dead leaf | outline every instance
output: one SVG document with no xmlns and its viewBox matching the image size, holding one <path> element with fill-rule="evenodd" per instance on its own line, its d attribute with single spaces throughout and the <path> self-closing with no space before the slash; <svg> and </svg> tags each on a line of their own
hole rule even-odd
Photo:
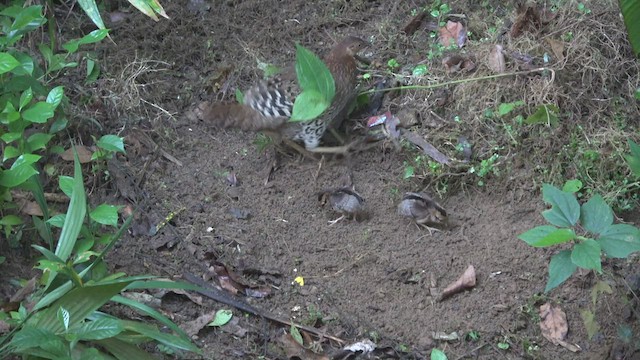
<svg viewBox="0 0 640 360">
<path fill-rule="evenodd" d="M 470 59 L 458 55 L 446 56 L 442 61 L 442 65 L 443 64 L 447 73 L 454 73 L 462 71 L 471 71 L 475 69 L 475 63 Z"/>
<path fill-rule="evenodd" d="M 427 13 L 424 11 L 420 11 L 410 21 L 403 29 L 404 33 L 408 36 L 410 36 L 414 34 L 421 24 L 424 18 L 426 17 Z"/>
<path fill-rule="evenodd" d="M 546 40 L 549 44 L 554 55 L 556 59 L 560 62 L 564 61 L 565 58 L 564 53 L 564 42 L 558 41 L 550 38 L 546 38 Z"/>
<path fill-rule="evenodd" d="M 598 323 L 595 319 L 594 313 L 588 309 L 580 310 L 580 314 L 584 325 L 587 331 L 588 339 L 591 340 L 596 333 L 601 329 Z"/>
<path fill-rule="evenodd" d="M 476 284 L 476 276 L 475 269 L 473 265 L 469 265 L 468 267 L 459 279 L 447 286 L 440 296 L 440 300 L 443 300 L 448 297 L 455 294 L 468 289 L 473 288 Z"/>
<path fill-rule="evenodd" d="M 519 5 L 516 11 L 517 11 L 517 17 L 512 26 L 511 31 L 511 37 L 516 38 L 527 32 L 534 32 L 540 30 L 542 26 L 542 23 L 537 5 L 533 4 Z"/>
<path fill-rule="evenodd" d="M 40 207 L 35 201 L 29 201 L 25 199 L 16 199 L 16 202 L 19 207 L 21 213 L 26 214 L 24 215 L 37 216 L 42 217 L 43 215 L 42 209 Z"/>
<path fill-rule="evenodd" d="M 192 292 L 181 289 L 164 289 L 159 291 L 159 292 L 154 295 L 157 297 L 162 298 L 167 294 L 172 293 L 185 296 L 186 297 L 194 303 L 201 306 L 203 305 L 202 301 L 202 297 L 194 294 Z"/>
<path fill-rule="evenodd" d="M 310 350 L 305 348 L 294 339 L 289 333 L 284 333 L 278 340 L 288 359 L 292 359 L 296 358 L 300 359 L 317 360 L 329 360 L 328 356 L 320 354 L 317 354 Z"/>
<path fill-rule="evenodd" d="M 441 44 L 445 46 L 449 46 L 453 44 L 457 45 L 461 49 L 465 43 L 467 38 L 466 29 L 462 23 L 456 22 L 448 21 L 446 25 L 439 29 L 439 39 Z"/>
<path fill-rule="evenodd" d="M 191 337 L 197 335 L 199 331 L 205 327 L 215 318 L 216 310 L 203 314 L 194 320 L 181 324 L 181 328 Z"/>
<path fill-rule="evenodd" d="M 568 332 L 568 326 L 565 312 L 559 307 L 553 307 L 548 303 L 541 305 L 539 312 L 541 320 L 540 322 L 540 326 L 542 334 L 545 338 L 554 344 L 562 346 L 573 352 L 576 352 L 581 350 L 579 346 L 568 343 L 564 340 Z"/>
<path fill-rule="evenodd" d="M 432 337 L 434 340 L 445 341 L 458 341 L 460 338 L 457 332 L 448 333 L 440 331 L 436 332 L 432 332 Z"/>
<path fill-rule="evenodd" d="M 80 163 L 87 163 L 91 161 L 92 154 L 91 150 L 87 147 L 83 145 L 76 145 L 75 148 L 78 154 L 79 159 Z M 74 159 L 73 146 L 62 153 L 60 155 L 63 160 L 68 161 L 73 161 Z"/>
<path fill-rule="evenodd" d="M 503 52 L 503 47 L 500 45 L 495 45 L 490 52 L 488 62 L 488 66 L 493 72 L 498 73 L 505 73 L 505 60 Z"/>
<path fill-rule="evenodd" d="M 36 279 L 36 277 L 33 277 L 20 289 L 9 299 L 9 302 L 14 302 L 18 303 L 24 300 L 24 299 L 35 291 Z"/>
</svg>

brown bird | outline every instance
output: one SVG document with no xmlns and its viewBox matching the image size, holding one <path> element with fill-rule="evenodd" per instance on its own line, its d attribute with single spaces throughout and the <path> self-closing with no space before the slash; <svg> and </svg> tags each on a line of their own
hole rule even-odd
<svg viewBox="0 0 640 360">
<path fill-rule="evenodd" d="M 349 216 L 353 216 L 354 220 L 362 211 L 364 206 L 364 200 L 361 195 L 356 192 L 353 188 L 347 187 L 340 188 L 325 190 L 319 193 L 318 194 L 318 199 L 323 207 L 328 202 L 334 210 L 342 215 L 339 218 L 329 221 L 330 226 Z"/>
<path fill-rule="evenodd" d="M 411 218 L 416 224 L 428 229 L 430 233 L 434 230 L 441 230 L 439 229 L 428 225 L 446 227 L 447 223 L 447 215 L 446 210 L 425 193 L 418 193 L 408 192 L 403 195 L 402 200 L 398 206 L 397 211 L 400 216 Z"/>
<path fill-rule="evenodd" d="M 337 127 L 348 114 L 349 106 L 356 98 L 357 65 L 356 61 L 357 53 L 367 45 L 365 41 L 357 37 L 349 36 L 333 47 L 331 51 L 324 57 L 324 61 L 333 76 L 335 84 L 335 96 L 331 104 L 320 117 L 308 122 L 288 122 L 291 116 L 295 98 L 300 92 L 295 79 L 295 71 L 290 70 L 272 79 L 262 81 L 245 92 L 243 104 L 213 104 L 208 102 L 202 103 L 194 110 L 194 114 L 197 119 L 206 121 L 223 128 L 238 128 L 245 131 L 266 131 L 278 138 L 282 138 L 289 145 L 300 151 L 302 149 L 290 140 L 303 141 L 306 150 L 314 152 L 345 152 L 347 147 L 325 148 L 318 147 L 321 139 L 328 127 Z"/>
</svg>

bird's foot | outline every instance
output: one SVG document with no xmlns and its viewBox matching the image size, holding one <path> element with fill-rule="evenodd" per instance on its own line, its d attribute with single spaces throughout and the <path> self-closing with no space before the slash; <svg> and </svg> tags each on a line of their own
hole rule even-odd
<svg viewBox="0 0 640 360">
<path fill-rule="evenodd" d="M 432 236 L 433 234 L 433 232 L 442 232 L 442 230 L 438 228 L 434 227 L 431 227 L 424 224 L 417 224 L 418 226 L 427 230 L 428 232 L 429 230 L 429 235 Z"/>
<path fill-rule="evenodd" d="M 328 221 L 329 226 L 335 225 L 337 223 L 345 218 L 345 215 L 343 215 L 338 218 L 334 220 Z"/>
</svg>

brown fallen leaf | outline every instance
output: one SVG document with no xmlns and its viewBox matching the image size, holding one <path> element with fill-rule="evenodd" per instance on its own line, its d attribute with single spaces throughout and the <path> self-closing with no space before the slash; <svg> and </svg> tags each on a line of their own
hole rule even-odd
<svg viewBox="0 0 640 360">
<path fill-rule="evenodd" d="M 34 277 L 30 279 L 30 280 L 26 282 L 24 286 L 20 289 L 13 295 L 11 297 L 8 302 L 16 302 L 18 303 L 24 300 L 24 299 L 35 291 L 35 288 L 37 279 L 38 278 Z"/>
<path fill-rule="evenodd" d="M 191 337 L 198 334 L 198 332 L 204 328 L 214 319 L 216 314 L 216 310 L 208 312 L 191 321 L 181 324 L 181 328 Z"/>
<path fill-rule="evenodd" d="M 495 45 L 492 49 L 489 54 L 488 62 L 488 66 L 493 72 L 498 73 L 505 73 L 505 60 L 503 52 L 503 47 L 500 45 Z"/>
<path fill-rule="evenodd" d="M 565 312 L 559 307 L 553 307 L 548 303 L 541 305 L 539 312 L 541 320 L 540 322 L 540 326 L 542 334 L 545 338 L 554 344 L 562 346 L 573 352 L 576 352 L 581 350 L 579 346 L 568 343 L 564 340 L 568 332 L 568 326 Z"/>
<path fill-rule="evenodd" d="M 458 22 L 447 21 L 447 24 L 443 27 L 439 29 L 439 37 L 440 43 L 444 46 L 449 46 L 454 44 L 461 48 L 463 47 L 466 42 L 467 37 L 465 28 L 463 24 Z"/>
<path fill-rule="evenodd" d="M 542 26 L 542 22 L 539 10 L 537 5 L 533 4 L 523 4 L 518 6 L 517 10 L 517 17 L 512 26 L 510 34 L 513 38 L 517 38 L 526 32 L 534 32 L 540 30 Z"/>
<path fill-rule="evenodd" d="M 446 56 L 442 61 L 442 65 L 443 64 L 447 73 L 455 73 L 461 71 L 471 71 L 475 69 L 475 63 L 470 59 L 458 55 Z"/>
<path fill-rule="evenodd" d="M 473 288 L 476 284 L 476 276 L 475 269 L 473 265 L 469 265 L 468 267 L 459 279 L 447 286 L 440 296 L 440 300 L 443 300 L 455 294 L 468 289 Z"/>
<path fill-rule="evenodd" d="M 91 161 L 92 151 L 87 147 L 83 145 L 76 145 L 75 148 L 78 154 L 79 159 L 80 163 L 87 163 Z M 73 146 L 62 153 L 60 155 L 63 160 L 68 161 L 73 161 L 74 159 Z"/>
<path fill-rule="evenodd" d="M 546 40 L 549 44 L 554 55 L 556 59 L 560 62 L 564 61 L 565 58 L 564 53 L 565 48 L 564 46 L 564 42 L 556 40 L 550 38 L 546 38 Z"/>
<path fill-rule="evenodd" d="M 23 214 L 33 216 L 37 216 L 42 217 L 43 215 L 42 209 L 40 207 L 35 201 L 28 201 L 24 199 L 16 199 L 16 202 L 19 207 L 19 211 Z"/>
<path fill-rule="evenodd" d="M 277 338 L 288 359 L 292 359 L 299 358 L 297 359 L 320 360 L 329 360 L 329 357 L 325 355 L 315 353 L 311 350 L 307 349 L 297 342 L 288 332 Z"/>
</svg>

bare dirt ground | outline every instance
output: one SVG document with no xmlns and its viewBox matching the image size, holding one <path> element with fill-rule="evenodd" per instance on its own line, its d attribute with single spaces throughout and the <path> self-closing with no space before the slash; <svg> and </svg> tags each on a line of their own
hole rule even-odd
<svg viewBox="0 0 640 360">
<path fill-rule="evenodd" d="M 605 263 L 614 294 L 601 296 L 595 309 L 600 330 L 589 340 L 579 312 L 591 306 L 590 291 L 596 280 L 593 274 L 578 274 L 546 297 L 547 263 L 557 249 L 532 249 L 516 236 L 542 222 L 541 167 L 561 150 L 572 122 L 553 133 L 532 128 L 518 151 L 503 157 L 500 174 L 489 174 L 480 187 L 476 175 L 446 169 L 437 176 L 425 174 L 404 180 L 405 163 L 418 155 L 417 150 L 376 147 L 352 156 L 350 160 L 327 158 L 320 164 L 292 153 L 282 155 L 280 166 L 265 185 L 273 155 L 269 149 L 261 153 L 255 143 L 257 134 L 218 130 L 205 123 L 192 123 L 183 115 L 201 100 L 234 101 L 235 88 L 244 90 L 262 76 L 257 61 L 282 65 L 293 62 L 297 41 L 320 54 L 345 35 L 357 35 L 373 43 L 364 54 L 384 65 L 392 57 L 403 65 L 424 61 L 431 38 L 423 25 L 411 37 L 400 33 L 412 17 L 411 10 L 430 4 L 394 1 L 214 1 L 178 0 L 163 4 L 171 19 L 155 23 L 134 11 L 123 13 L 124 20 L 108 23 L 115 44 L 104 42 L 95 49 L 104 74 L 87 107 L 101 125 L 126 137 L 128 154 L 109 169 L 113 178 L 94 193 L 120 203 L 127 199 L 137 211 L 134 227 L 107 258 L 114 271 L 175 277 L 188 272 L 216 283 L 212 265 L 223 264 L 249 284 L 269 288 L 268 297 L 241 299 L 276 316 L 319 328 L 349 343 L 369 338 L 386 348 L 389 358 L 426 358 L 434 346 L 444 350 L 451 359 L 634 359 L 634 347 L 617 339 L 621 323 L 638 330 L 623 278 L 637 273 L 637 259 Z M 545 91 L 546 80 L 534 75 L 482 82 L 474 88 L 448 87 L 453 99 L 441 107 L 434 106 L 436 91 L 410 91 L 384 101 L 381 110 L 418 112 L 417 132 L 442 151 L 455 158 L 456 139 L 463 134 L 474 144 L 475 159 L 485 158 L 506 136 L 489 123 L 480 123 L 483 110 L 520 97 L 534 103 Z M 254 358 L 287 358 L 278 339 L 285 328 L 234 309 L 240 332 L 206 327 L 193 337 L 208 359 Z M 489 36 L 491 26 L 499 33 L 517 17 L 513 6 L 495 2 L 450 1 L 451 14 L 462 14 L 475 39 L 489 37 L 488 45 L 475 47 L 478 66 L 487 68 L 480 59 L 497 40 Z M 449 231 L 430 233 L 395 215 L 402 193 L 426 189 L 448 210 L 452 225 Z M 366 217 L 328 226 L 336 214 L 318 204 L 316 192 L 339 185 L 350 170 L 356 190 L 366 199 Z M 567 341 L 582 348 L 577 354 L 547 341 L 540 333 L 538 307 L 548 301 L 565 310 L 569 326 Z M 185 324 L 203 314 L 229 306 L 204 298 L 200 305 L 181 295 L 165 295 L 160 308 L 178 324 Z M 436 295 L 471 265 L 477 270 L 477 286 L 440 302 Z M 609 26 L 624 31 L 615 3 L 601 5 L 591 4 L 593 13 L 613 20 Z M 554 32 L 566 31 L 565 24 L 552 23 L 526 38 L 533 43 Z M 580 74 L 567 71 L 557 71 L 554 87 L 573 86 Z M 148 235 L 148 228 L 171 215 L 175 215 L 156 235 Z M 623 79 L 610 89 L 617 96 L 629 98 Z M 450 341 L 433 339 L 436 332 L 459 333 L 459 339 Z M 340 344 L 325 340 L 319 353 L 331 354 Z M 445 74 L 436 59 L 433 72 L 442 81 L 456 79 Z M 588 20 L 568 23 L 577 29 L 591 26 Z M 570 164 L 563 164 L 563 176 L 576 176 Z M 228 174 L 235 174 L 241 185 L 229 185 Z M 627 78 L 637 80 L 637 68 L 631 68 Z M 304 287 L 293 282 L 296 276 L 304 277 Z M 248 211 L 247 219 L 240 219 L 237 210 Z M 124 10 L 112 4 L 111 13 Z M 638 113 L 634 104 L 627 115 Z"/>
</svg>

